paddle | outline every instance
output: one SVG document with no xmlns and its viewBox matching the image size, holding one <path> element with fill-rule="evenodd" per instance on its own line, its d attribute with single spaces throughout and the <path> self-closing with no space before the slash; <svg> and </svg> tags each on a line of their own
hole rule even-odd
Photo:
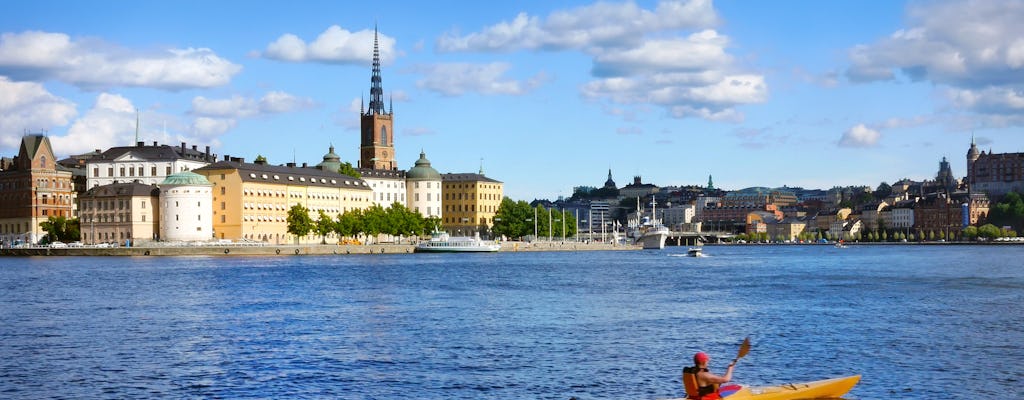
<svg viewBox="0 0 1024 400">
<path fill-rule="evenodd" d="M 739 359 L 745 356 L 749 353 L 751 344 L 749 337 L 746 337 L 740 347 L 738 353 L 737 357 L 732 361 L 732 364 L 736 364 Z"/>
</svg>

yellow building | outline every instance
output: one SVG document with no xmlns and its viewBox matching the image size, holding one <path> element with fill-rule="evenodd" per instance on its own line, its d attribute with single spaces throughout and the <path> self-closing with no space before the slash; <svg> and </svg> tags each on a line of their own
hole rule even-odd
<svg viewBox="0 0 1024 400">
<path fill-rule="evenodd" d="M 145 243 L 156 239 L 159 225 L 159 203 L 160 189 L 155 185 L 134 182 L 130 183 L 115 183 L 91 188 L 79 197 L 79 210 L 81 241 L 86 244 L 107 243 L 116 243 L 120 245 Z"/>
<path fill-rule="evenodd" d="M 214 185 L 213 210 L 213 224 L 214 236 L 219 239 L 250 240 L 274 244 L 293 244 L 297 239 L 286 231 L 288 210 L 297 203 L 307 208 L 312 219 L 316 221 L 321 210 L 332 218 L 352 209 L 367 209 L 371 204 L 372 190 L 363 180 L 335 172 L 291 164 L 280 166 L 269 165 L 264 162 L 246 163 L 241 159 L 234 158 L 212 164 L 193 171 L 204 176 Z M 313 233 L 308 236 L 299 238 L 298 243 L 319 243 L 321 239 Z"/>
<path fill-rule="evenodd" d="M 503 183 L 480 174 L 468 173 L 448 173 L 442 175 L 442 199 L 443 216 L 442 221 L 445 230 L 454 235 L 471 235 L 478 232 L 485 237 L 493 223 L 493 219 L 503 199 Z"/>
</svg>

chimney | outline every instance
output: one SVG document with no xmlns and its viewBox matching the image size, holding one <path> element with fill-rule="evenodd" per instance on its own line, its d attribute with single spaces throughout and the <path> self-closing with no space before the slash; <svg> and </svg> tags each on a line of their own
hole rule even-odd
<svg viewBox="0 0 1024 400">
<path fill-rule="evenodd" d="M 194 151 L 198 151 L 197 149 L 197 145 L 192 145 L 192 150 Z"/>
<path fill-rule="evenodd" d="M 186 150 L 186 144 L 185 142 L 181 142 L 181 155 L 184 155 Z"/>
<path fill-rule="evenodd" d="M 205 156 L 204 160 L 208 162 L 212 161 L 211 160 L 210 153 L 210 146 L 206 146 L 205 149 Z"/>
<path fill-rule="evenodd" d="M 225 154 L 224 157 L 224 161 L 228 161 L 230 160 L 230 156 L 227 154 Z"/>
<path fill-rule="evenodd" d="M 303 162 L 302 164 L 302 168 L 307 168 L 308 166 L 306 162 Z"/>
<path fill-rule="evenodd" d="M 158 146 L 158 145 L 157 141 L 153 141 L 153 145 L 154 147 Z"/>
<path fill-rule="evenodd" d="M 138 142 L 137 143 L 137 147 L 142 147 L 144 146 L 144 142 L 140 141 Z"/>
</svg>

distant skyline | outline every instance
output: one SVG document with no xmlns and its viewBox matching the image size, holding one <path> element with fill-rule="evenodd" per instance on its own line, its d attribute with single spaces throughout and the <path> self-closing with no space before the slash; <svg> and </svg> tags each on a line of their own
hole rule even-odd
<svg viewBox="0 0 1024 400">
<path fill-rule="evenodd" d="M 6 3 L 0 24 L 0 156 L 16 155 L 22 135 L 46 131 L 59 157 L 135 143 L 137 108 L 142 122 L 138 140 L 174 145 L 185 142 L 250 161 L 263 154 L 271 164 L 319 162 L 332 144 L 344 161 L 358 164 L 358 112 L 369 96 L 374 28 L 379 31 L 385 101 L 394 106 L 396 158 L 401 169 L 411 168 L 422 150 L 441 173 L 477 172 L 505 183 L 505 194 L 518 201 L 571 195 L 573 186 L 602 186 L 610 168 L 620 188 L 637 176 L 655 185 L 705 185 L 710 174 L 716 186 L 732 191 L 752 186 L 801 186 L 809 188 L 890 183 L 900 179 L 933 179 L 944 156 L 950 161 L 955 177 L 965 176 L 965 155 L 973 137 L 982 151 L 1024 153 L 1024 1 L 657 1 L 385 2 L 85 2 L 43 1 Z"/>
</svg>

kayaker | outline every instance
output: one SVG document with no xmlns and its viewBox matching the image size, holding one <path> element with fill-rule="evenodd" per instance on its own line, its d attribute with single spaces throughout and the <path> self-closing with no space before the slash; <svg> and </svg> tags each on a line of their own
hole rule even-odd
<svg viewBox="0 0 1024 400">
<path fill-rule="evenodd" d="M 688 399 L 701 400 L 712 400 L 721 398 L 721 394 L 719 389 L 720 385 L 724 384 L 731 381 L 736 361 L 735 359 L 728 366 L 725 375 L 721 376 L 711 373 L 707 367 L 710 358 L 705 352 L 698 352 L 693 356 L 694 366 L 684 368 L 682 378 Z M 722 389 L 732 389 L 730 386 Z"/>
</svg>

